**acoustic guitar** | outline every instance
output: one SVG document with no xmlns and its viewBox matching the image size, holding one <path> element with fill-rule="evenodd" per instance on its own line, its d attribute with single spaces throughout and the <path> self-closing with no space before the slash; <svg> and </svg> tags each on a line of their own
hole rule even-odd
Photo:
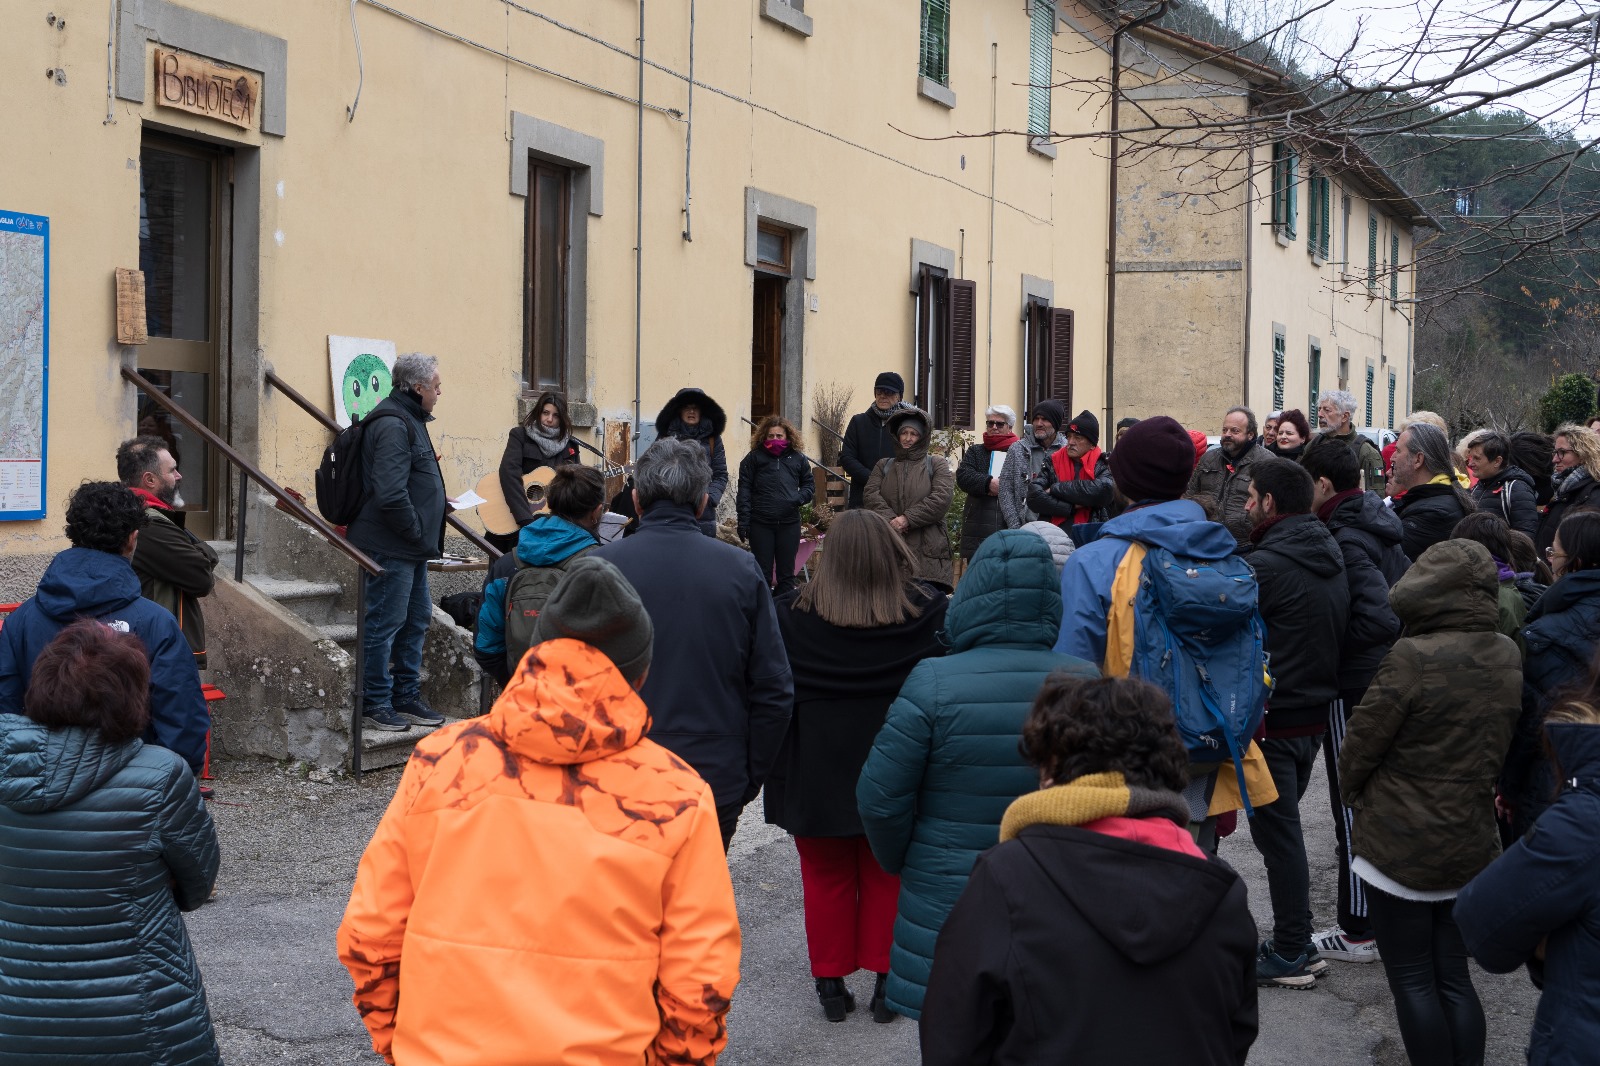
<svg viewBox="0 0 1600 1066">
<path fill-rule="evenodd" d="M 520 526 L 506 502 L 498 471 L 484 475 L 475 488 L 476 493 L 486 501 L 476 508 L 487 532 L 503 536 L 515 534 Z M 548 486 L 555 476 L 556 468 L 545 466 L 535 469 L 521 478 L 525 497 L 533 514 L 537 515 L 546 511 L 548 506 Z"/>
</svg>

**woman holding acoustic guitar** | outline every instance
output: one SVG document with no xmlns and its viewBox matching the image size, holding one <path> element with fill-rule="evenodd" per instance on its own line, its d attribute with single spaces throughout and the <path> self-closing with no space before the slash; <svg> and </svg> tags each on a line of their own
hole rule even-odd
<svg viewBox="0 0 1600 1066">
<path fill-rule="evenodd" d="M 509 552 L 516 546 L 518 530 L 532 520 L 534 511 L 526 492 L 526 476 L 541 467 L 554 467 L 578 461 L 579 445 L 572 439 L 566 404 L 558 393 L 546 391 L 538 397 L 524 423 L 511 429 L 498 473 L 500 487 L 516 528 L 503 533 L 488 531 L 485 538 L 502 552 Z"/>
</svg>

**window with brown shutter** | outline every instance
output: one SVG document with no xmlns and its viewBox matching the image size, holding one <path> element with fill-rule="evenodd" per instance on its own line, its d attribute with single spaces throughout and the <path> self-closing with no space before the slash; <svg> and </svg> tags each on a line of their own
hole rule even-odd
<svg viewBox="0 0 1600 1066">
<path fill-rule="evenodd" d="M 566 168 L 535 160 L 530 166 L 526 206 L 524 332 L 524 379 L 530 391 L 550 388 L 566 392 L 567 342 L 566 311 L 570 241 L 569 234 L 571 172 Z"/>
<path fill-rule="evenodd" d="M 1042 400 L 1054 398 L 1071 408 L 1074 311 L 1050 306 L 1036 298 L 1029 301 L 1026 320 L 1026 356 L 1025 411 L 1030 412 Z"/>
<path fill-rule="evenodd" d="M 975 400 L 975 324 L 976 282 L 950 278 L 942 268 L 922 264 L 919 274 L 916 296 L 914 383 L 913 403 L 927 411 L 936 428 L 973 428 Z"/>
</svg>

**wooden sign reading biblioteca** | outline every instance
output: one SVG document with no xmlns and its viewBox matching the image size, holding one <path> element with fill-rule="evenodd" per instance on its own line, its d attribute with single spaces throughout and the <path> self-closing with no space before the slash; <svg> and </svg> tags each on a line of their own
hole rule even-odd
<svg viewBox="0 0 1600 1066">
<path fill-rule="evenodd" d="M 158 49 L 154 52 L 156 97 L 159 105 L 219 120 L 247 129 L 255 129 L 261 89 L 261 77 L 253 72 L 220 65 L 202 57 L 186 53 Z"/>
</svg>

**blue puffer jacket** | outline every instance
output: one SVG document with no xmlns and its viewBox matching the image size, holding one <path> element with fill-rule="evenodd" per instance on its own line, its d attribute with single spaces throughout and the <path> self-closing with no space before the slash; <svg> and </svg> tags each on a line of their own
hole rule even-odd
<svg viewBox="0 0 1600 1066">
<path fill-rule="evenodd" d="M 1533 1023 L 1528 1054 L 1529 1066 L 1574 1066 L 1595 1061 L 1595 1047 L 1600 1044 L 1600 1001 L 1592 992 L 1600 983 L 1600 881 L 1593 875 L 1600 858 L 1600 726 L 1574 723 L 1551 723 L 1546 730 L 1566 781 L 1561 796 L 1539 817 L 1530 835 L 1518 841 L 1460 892 L 1453 911 L 1471 955 L 1488 971 L 1505 974 L 1526 963 L 1543 992 Z M 1542 940 L 1546 945 L 1542 963 L 1532 956 Z"/>
<path fill-rule="evenodd" d="M 1055 650 L 1103 666 L 1111 586 L 1117 570 L 1132 541 L 1160 546 L 1178 555 L 1210 560 L 1225 558 L 1237 550 L 1235 539 L 1222 524 L 1208 521 L 1202 508 L 1191 500 L 1177 500 L 1136 508 L 1104 524 L 1098 539 L 1072 552 L 1062 568 L 1060 585 L 1064 612 Z"/>
<path fill-rule="evenodd" d="M 74 727 L 49 730 L 18 715 L 0 714 L 0 1061 L 12 1066 L 198 1066 L 220 1062 L 198 967 L 180 914 L 207 901 L 220 863 L 215 832 L 192 774 L 177 755 L 137 740 L 112 745 L 98 732 Z"/>
<path fill-rule="evenodd" d="M 1038 773 L 1024 762 L 1019 751 L 1020 730 L 1045 676 L 1057 668 L 1093 678 L 1098 671 L 1086 662 L 1050 652 L 1062 614 L 1054 564 L 1044 540 L 1029 531 L 1002 529 L 983 543 L 963 576 L 946 614 L 945 634 L 952 651 L 946 658 L 924 660 L 912 670 L 876 739 L 857 783 L 857 802 L 873 853 L 885 870 L 902 878 L 887 994 L 891 1008 L 912 1018 L 919 1017 L 939 930 L 962 891 L 979 853 L 997 844 L 999 823 L 1012 800 L 1038 787 Z"/>
<path fill-rule="evenodd" d="M 177 753 L 199 774 L 204 761 L 209 718 L 194 657 L 175 617 L 166 609 L 142 597 L 140 580 L 127 559 L 101 551 L 73 546 L 53 558 L 33 596 L 6 618 L 0 630 L 0 711 L 20 715 L 35 659 L 63 628 L 81 618 L 96 618 L 117 629 L 134 634 L 143 642 L 150 664 L 150 724 L 144 740 Z"/>
<path fill-rule="evenodd" d="M 1523 708 L 1500 779 L 1500 789 L 1511 809 L 1514 835 L 1522 836 L 1555 797 L 1555 781 L 1540 742 L 1543 718 L 1552 697 L 1565 687 L 1585 679 L 1591 658 L 1600 639 L 1600 570 L 1587 570 L 1565 575 L 1552 584 L 1527 615 L 1522 637 L 1525 648 L 1523 675 Z"/>
</svg>

